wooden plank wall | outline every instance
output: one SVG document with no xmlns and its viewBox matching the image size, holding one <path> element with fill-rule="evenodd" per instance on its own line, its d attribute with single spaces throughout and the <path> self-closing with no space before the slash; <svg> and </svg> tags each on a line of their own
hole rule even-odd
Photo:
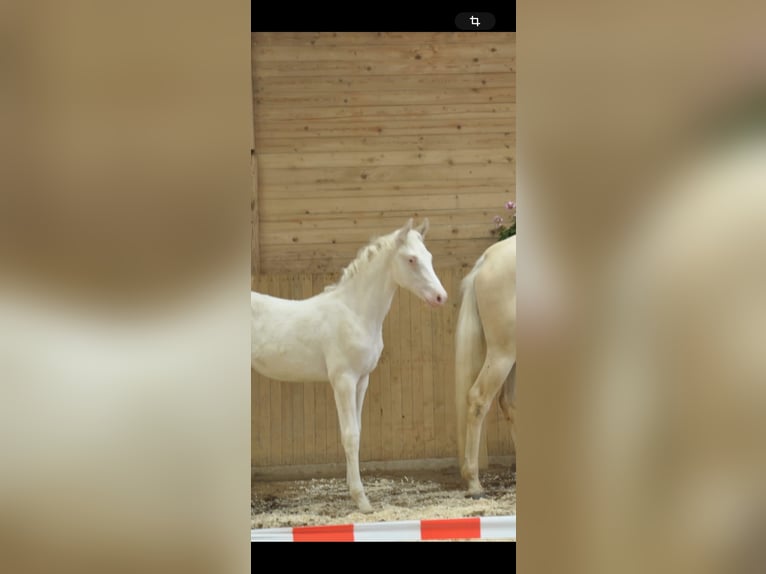
<svg viewBox="0 0 766 574">
<path fill-rule="evenodd" d="M 390 34 L 376 33 L 258 33 L 253 35 L 253 65 L 255 112 L 255 144 L 259 173 L 260 267 L 262 272 L 335 272 L 348 263 L 371 236 L 397 229 L 411 216 L 429 216 L 432 226 L 429 241 L 438 265 L 469 265 L 488 244 L 493 215 L 501 214 L 504 202 L 515 197 L 515 34 L 429 33 Z"/>
<path fill-rule="evenodd" d="M 431 219 L 427 245 L 434 255 L 434 266 L 452 299 L 446 309 L 434 312 L 408 293 L 398 293 L 384 327 L 385 354 L 371 377 L 363 418 L 362 461 L 455 457 L 453 356 L 459 280 L 491 242 L 492 217 L 503 214 L 503 203 L 515 197 L 515 34 L 428 33 L 258 33 L 253 35 L 254 141 L 257 198 L 254 202 L 253 289 L 288 298 L 304 298 L 321 291 L 372 237 L 397 229 L 410 217 Z M 330 385 L 279 383 L 253 375 L 253 462 L 254 466 L 293 465 L 344 461 Z M 493 407 L 488 424 L 489 454 L 510 454 L 510 428 Z"/>
</svg>

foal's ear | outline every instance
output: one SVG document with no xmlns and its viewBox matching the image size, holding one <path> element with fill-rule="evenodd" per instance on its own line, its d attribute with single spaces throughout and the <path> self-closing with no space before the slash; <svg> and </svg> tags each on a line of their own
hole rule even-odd
<svg viewBox="0 0 766 574">
<path fill-rule="evenodd" d="M 409 232 L 413 227 L 413 220 L 414 219 L 410 218 L 405 226 L 400 229 L 397 233 L 396 238 L 397 244 L 402 245 L 406 240 Z"/>
<path fill-rule="evenodd" d="M 417 230 L 421 235 L 424 239 L 429 229 L 429 222 L 428 218 L 425 218 L 421 224 L 417 229 Z"/>
</svg>

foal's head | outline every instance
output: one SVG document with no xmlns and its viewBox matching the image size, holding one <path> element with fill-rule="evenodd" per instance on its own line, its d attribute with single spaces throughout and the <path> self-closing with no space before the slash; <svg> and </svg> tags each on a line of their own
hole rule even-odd
<svg viewBox="0 0 766 574">
<path fill-rule="evenodd" d="M 398 285 L 410 291 L 433 307 L 444 305 L 447 299 L 447 294 L 435 272 L 432 265 L 432 255 L 426 248 L 423 240 L 427 232 L 429 224 L 426 218 L 417 229 L 413 229 L 413 221 L 411 218 L 406 225 L 397 231 L 395 236 L 396 250 L 392 264 L 392 275 Z"/>
</svg>

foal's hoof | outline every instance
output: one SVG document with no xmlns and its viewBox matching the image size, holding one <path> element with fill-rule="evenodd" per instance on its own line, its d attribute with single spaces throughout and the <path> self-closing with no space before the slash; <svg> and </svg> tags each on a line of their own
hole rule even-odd
<svg viewBox="0 0 766 574">
<path fill-rule="evenodd" d="M 358 508 L 360 512 L 367 514 L 373 512 L 373 509 L 369 501 L 363 501 L 358 504 Z"/>
<path fill-rule="evenodd" d="M 356 501 L 356 506 L 359 510 L 359 512 L 363 512 L 365 514 L 369 514 L 372 510 L 372 505 L 365 495 L 364 497 Z"/>
</svg>

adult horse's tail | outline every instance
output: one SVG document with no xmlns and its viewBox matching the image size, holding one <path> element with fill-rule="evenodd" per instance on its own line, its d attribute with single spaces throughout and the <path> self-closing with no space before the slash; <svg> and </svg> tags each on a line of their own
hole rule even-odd
<svg viewBox="0 0 766 574">
<path fill-rule="evenodd" d="M 485 359 L 485 339 L 477 304 L 474 284 L 475 278 L 485 259 L 483 254 L 476 263 L 471 271 L 463 280 L 461 286 L 462 299 L 456 329 L 455 383 L 457 421 L 458 465 L 462 467 L 465 451 L 466 432 L 468 401 L 468 392 L 477 377 Z"/>
</svg>

